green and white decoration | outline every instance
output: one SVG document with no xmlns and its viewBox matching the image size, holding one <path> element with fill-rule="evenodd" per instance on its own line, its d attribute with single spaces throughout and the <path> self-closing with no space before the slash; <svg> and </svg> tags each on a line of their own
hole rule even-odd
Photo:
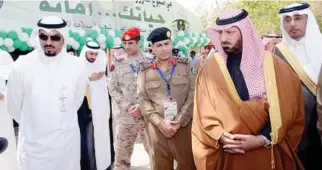
<svg viewBox="0 0 322 170">
<path fill-rule="evenodd" d="M 195 47 L 202 47 L 207 45 L 210 41 L 206 33 L 187 33 L 182 31 L 180 31 L 173 37 L 172 37 L 174 49 L 175 48 L 179 49 L 181 55 L 188 57 L 188 48 Z"/>
<path fill-rule="evenodd" d="M 67 49 L 71 48 L 80 51 L 88 39 L 96 41 L 101 45 L 102 49 L 108 48 L 110 49 L 116 46 L 123 46 L 122 42 L 120 38 L 123 32 L 122 30 L 115 30 L 95 28 L 91 29 L 86 32 L 83 30 L 76 30 L 71 28 L 69 31 L 69 37 L 67 41 Z M 22 51 L 28 51 L 32 50 L 33 37 L 34 33 L 32 28 L 18 28 L 11 30 L 0 30 L 0 49 L 5 51 L 12 52 L 18 49 Z M 202 47 L 208 44 L 210 41 L 205 33 L 186 33 L 182 31 L 178 31 L 172 38 L 174 48 L 179 48 L 181 55 L 188 56 L 188 47 Z M 145 37 L 141 35 L 141 44 L 140 48 L 143 50 L 147 49 L 149 43 L 147 42 Z"/>
</svg>

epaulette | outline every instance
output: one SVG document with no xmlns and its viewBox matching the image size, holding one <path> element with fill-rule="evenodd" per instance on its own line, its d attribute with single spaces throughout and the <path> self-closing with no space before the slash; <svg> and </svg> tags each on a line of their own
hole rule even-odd
<svg viewBox="0 0 322 170">
<path fill-rule="evenodd" d="M 141 71 L 143 71 L 153 66 L 155 60 L 153 59 L 155 58 L 151 58 L 145 57 L 144 61 L 143 62 L 141 67 Z"/>
<path fill-rule="evenodd" d="M 185 57 L 179 57 L 181 56 L 177 57 L 174 57 L 175 60 L 180 63 L 187 64 L 190 62 L 189 58 Z"/>
</svg>

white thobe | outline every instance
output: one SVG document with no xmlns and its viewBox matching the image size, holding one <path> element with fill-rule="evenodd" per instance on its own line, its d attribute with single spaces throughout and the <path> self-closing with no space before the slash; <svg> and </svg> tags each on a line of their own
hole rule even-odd
<svg viewBox="0 0 322 170">
<path fill-rule="evenodd" d="M 11 57 L 8 53 L 5 53 L 0 51 L 0 93 L 4 95 L 4 100 L 0 102 L 0 136 L 3 137 L 7 138 L 9 143 L 8 148 L 1 154 L 0 155 L 0 165 L 3 169 L 10 170 L 17 170 L 17 164 L 16 155 L 17 157 L 16 151 L 17 153 L 16 146 L 16 141 L 14 133 L 13 122 L 12 117 L 8 114 L 6 104 L 6 86 L 5 81 L 7 78 L 10 72 L 10 68 L 12 65 L 13 61 Z"/>
<path fill-rule="evenodd" d="M 110 110 L 109 95 L 107 85 L 107 79 L 104 77 L 99 80 L 89 82 L 88 86 L 91 108 L 92 116 L 94 131 L 94 140 L 95 152 L 96 164 L 97 170 L 105 170 L 110 166 L 111 162 L 110 138 L 110 127 L 109 129 Z M 104 56 L 98 56 L 97 60 L 93 63 L 88 63 L 86 60 L 85 62 L 87 65 L 87 75 L 89 76 L 93 73 L 105 72 L 106 67 L 107 63 L 107 59 L 103 58 L 98 58 Z"/>
<path fill-rule="evenodd" d="M 46 57 L 40 50 L 36 50 L 28 54 L 24 59 L 16 61 L 8 80 L 8 111 L 20 125 L 18 145 L 18 164 L 22 170 L 80 170 L 80 133 L 78 123 L 77 111 L 82 103 L 84 96 L 87 81 L 87 77 L 84 74 L 84 65 L 79 58 L 65 53 L 61 53 L 54 57 Z"/>
<path fill-rule="evenodd" d="M 107 82 L 104 77 L 96 82 L 92 82 L 89 84 L 89 88 L 92 116 L 94 131 L 94 138 L 95 154 L 97 170 L 106 170 L 110 166 L 111 162 L 110 138 L 110 129 L 109 127 L 110 111 L 109 96 L 107 86 Z"/>
</svg>

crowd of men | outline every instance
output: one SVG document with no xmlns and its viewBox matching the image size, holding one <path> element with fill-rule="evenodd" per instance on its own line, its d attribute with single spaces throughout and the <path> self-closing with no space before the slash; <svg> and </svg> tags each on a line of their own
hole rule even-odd
<svg viewBox="0 0 322 170">
<path fill-rule="evenodd" d="M 270 169 L 283 170 L 322 170 L 322 143 L 322 94 L 320 87 L 322 80 L 321 66 L 322 62 L 322 35 L 308 3 L 295 3 L 279 10 L 282 36 L 269 35 L 262 39 L 246 10 L 230 9 L 220 14 L 215 25 L 207 30 L 215 51 L 202 49 L 202 57 L 197 60 L 195 52 L 191 53 L 192 59 L 179 56 L 174 53 L 171 38 L 171 31 L 165 27 L 157 28 L 151 32 L 147 39 L 151 44 L 147 53 L 140 51 L 140 30 L 134 27 L 127 29 L 121 37 L 125 48 L 117 47 L 113 49 L 113 62 L 109 66 L 107 55 L 95 41 L 86 41 L 79 58 L 67 53 L 66 44 L 68 32 L 66 21 L 56 16 L 45 17 L 37 22 L 39 45 L 35 50 L 14 62 L 11 72 L 0 76 L 0 99 L 4 104 L 0 103 L 1 111 L 8 110 L 9 114 L 1 112 L 1 127 L 11 126 L 0 138 L 0 161 L 5 154 L 5 164 L 12 169 L 33 170 L 129 170 L 131 166 L 131 158 L 136 140 L 140 138 L 150 159 L 151 170 L 228 170 Z M 17 152 L 11 122 L 12 118 L 20 125 Z M 5 53 L 0 52 L 0 62 L 3 70 L 14 61 Z M 112 128 L 110 122 L 112 109 L 115 128 L 115 140 L 111 140 L 110 132 Z"/>
</svg>

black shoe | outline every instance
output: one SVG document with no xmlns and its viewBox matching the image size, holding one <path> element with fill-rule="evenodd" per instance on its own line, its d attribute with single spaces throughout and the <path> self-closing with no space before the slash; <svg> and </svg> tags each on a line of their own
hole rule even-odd
<svg viewBox="0 0 322 170">
<path fill-rule="evenodd" d="M 0 137 L 0 154 L 6 150 L 8 146 L 8 140 L 6 138 L 2 137 Z"/>
</svg>

